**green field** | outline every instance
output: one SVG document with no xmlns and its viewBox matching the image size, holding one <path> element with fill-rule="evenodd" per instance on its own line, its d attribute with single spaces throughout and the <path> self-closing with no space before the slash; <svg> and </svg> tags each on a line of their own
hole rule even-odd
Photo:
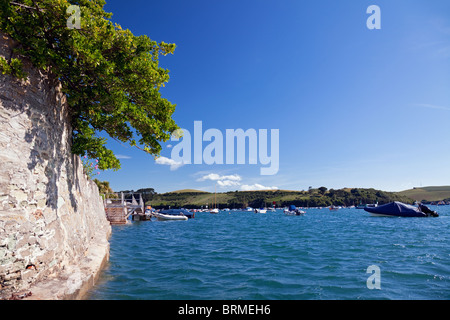
<svg viewBox="0 0 450 320">
<path fill-rule="evenodd" d="M 408 197 L 414 200 L 420 201 L 424 200 L 431 201 L 438 201 L 446 199 L 450 199 L 450 186 L 430 186 L 428 187 L 420 187 L 398 192 L 400 195 Z"/>
<path fill-rule="evenodd" d="M 180 189 L 182 190 L 178 190 L 169 192 L 170 193 L 208 193 L 208 192 L 200 190 L 192 189 Z"/>
<path fill-rule="evenodd" d="M 326 207 L 332 205 L 348 206 L 362 204 L 370 204 L 375 203 L 384 204 L 393 201 L 399 201 L 407 203 L 413 203 L 414 199 L 398 193 L 372 189 L 354 188 L 336 189 L 319 188 L 306 191 L 280 190 L 242 191 L 234 191 L 219 193 L 211 193 L 203 191 L 191 189 L 177 190 L 177 191 L 160 194 L 157 193 L 145 195 L 146 204 L 155 207 L 174 207 L 197 208 L 208 206 L 210 209 L 216 203 L 218 208 L 244 208 L 248 206 L 253 207 L 270 207 L 275 202 L 277 207 L 293 204 L 299 207 Z"/>
<path fill-rule="evenodd" d="M 167 207 L 174 207 L 197 208 L 208 206 L 210 209 L 216 203 L 218 208 L 244 208 L 248 206 L 253 207 L 271 207 L 274 201 L 277 207 L 287 206 L 291 204 L 301 207 L 323 207 L 334 205 L 349 206 L 363 204 L 370 204 L 374 203 L 383 204 L 394 201 L 399 201 L 412 204 L 416 201 L 431 201 L 450 200 L 450 186 L 432 186 L 416 188 L 399 192 L 389 192 L 373 189 L 358 188 L 328 189 L 323 187 L 306 191 L 284 190 L 236 191 L 214 193 L 193 189 L 185 189 L 159 194 L 152 188 L 139 189 L 135 192 L 142 194 L 146 205 L 151 205 L 158 208 Z"/>
</svg>

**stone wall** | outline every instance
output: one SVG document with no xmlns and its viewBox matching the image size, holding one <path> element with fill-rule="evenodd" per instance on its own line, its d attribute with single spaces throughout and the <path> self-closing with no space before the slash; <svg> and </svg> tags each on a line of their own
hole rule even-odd
<svg viewBox="0 0 450 320">
<path fill-rule="evenodd" d="M 80 158 L 71 154 L 70 148 L 71 128 L 69 124 L 67 103 L 57 84 L 25 61 L 25 67 L 29 75 L 27 81 L 20 81 L 10 76 L 0 75 L 0 299 L 9 297 L 12 293 L 32 291 L 31 299 L 51 299 L 80 298 L 93 283 L 100 269 L 108 258 L 109 250 L 108 238 L 112 229 L 105 215 L 105 210 L 96 185 L 85 176 Z M 9 60 L 11 54 L 10 47 L 15 44 L 0 32 L 0 55 Z"/>
</svg>

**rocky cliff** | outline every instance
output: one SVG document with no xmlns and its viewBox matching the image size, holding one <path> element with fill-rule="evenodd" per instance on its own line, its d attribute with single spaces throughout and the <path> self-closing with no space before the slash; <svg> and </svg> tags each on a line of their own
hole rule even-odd
<svg viewBox="0 0 450 320">
<path fill-rule="evenodd" d="M 94 282 L 99 271 L 108 258 L 109 250 L 108 238 L 111 231 L 97 186 L 84 175 L 80 157 L 71 154 L 71 129 L 68 116 L 68 109 L 65 97 L 60 91 L 57 81 L 51 79 L 25 61 L 25 69 L 28 74 L 28 79 L 24 81 L 0 74 L 0 299 L 10 297 L 12 293 L 31 292 L 31 299 L 76 299 L 81 297 Z M 0 55 L 7 59 L 11 57 L 11 46 L 15 44 L 6 36 L 0 33 Z"/>
</svg>

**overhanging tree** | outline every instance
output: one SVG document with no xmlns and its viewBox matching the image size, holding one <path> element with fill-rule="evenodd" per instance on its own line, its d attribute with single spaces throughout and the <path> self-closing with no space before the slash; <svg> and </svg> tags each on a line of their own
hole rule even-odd
<svg viewBox="0 0 450 320">
<path fill-rule="evenodd" d="M 67 97 L 73 134 L 72 152 L 79 155 L 86 155 L 99 160 L 98 164 L 100 169 L 120 169 L 120 163 L 111 150 L 105 147 L 106 139 L 99 136 L 103 130 L 112 138 L 139 148 L 152 155 L 158 155 L 161 150 L 160 142 L 168 140 L 172 132 L 179 128 L 171 118 L 176 106 L 161 96 L 159 90 L 169 79 L 168 70 L 159 67 L 159 56 L 174 53 L 175 44 L 159 43 L 153 41 L 146 35 L 136 36 L 129 30 L 123 30 L 120 25 L 111 22 L 111 14 L 104 11 L 105 0 L 84 0 L 78 1 L 56 0 L 0 0 L 0 30 L 18 42 L 12 49 L 16 56 L 23 56 L 30 60 L 35 66 L 47 72 L 49 76 L 60 81 L 63 91 Z M 8 60 L 0 58 L 0 71 L 4 74 L 10 74 L 20 77 L 26 76 L 21 69 L 20 59 L 15 58 Z M 67 22 L 70 15 L 67 11 L 70 5 L 77 5 L 81 10 L 79 29 L 70 29 Z"/>
</svg>

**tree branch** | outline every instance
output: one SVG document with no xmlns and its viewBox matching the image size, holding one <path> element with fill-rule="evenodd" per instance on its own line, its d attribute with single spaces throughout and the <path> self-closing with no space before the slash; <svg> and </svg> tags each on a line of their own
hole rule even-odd
<svg viewBox="0 0 450 320">
<path fill-rule="evenodd" d="M 32 7 L 22 4 L 11 1 L 10 4 L 21 7 L 28 9 L 40 11 L 45 12 L 45 10 L 40 8 L 36 8 Z"/>
</svg>

